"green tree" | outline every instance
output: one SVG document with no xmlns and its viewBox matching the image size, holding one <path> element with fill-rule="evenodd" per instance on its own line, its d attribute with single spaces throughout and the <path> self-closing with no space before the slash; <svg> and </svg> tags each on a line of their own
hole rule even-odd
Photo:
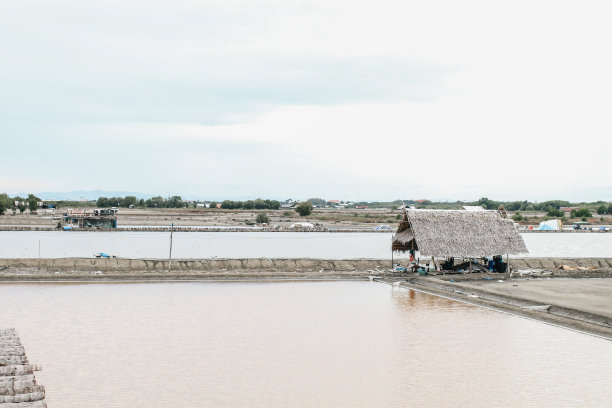
<svg viewBox="0 0 612 408">
<path fill-rule="evenodd" d="M 4 214 L 7 209 L 10 205 L 9 204 L 9 197 L 6 195 L 8 194 L 0 194 L 0 215 Z"/>
<path fill-rule="evenodd" d="M 547 215 L 550 217 L 563 217 L 564 213 L 559 209 L 558 208 L 548 207 Z"/>
<path fill-rule="evenodd" d="M 607 212 L 607 207 L 604 205 L 600 205 L 597 209 L 597 214 L 602 215 L 606 214 Z"/>
<path fill-rule="evenodd" d="M 167 200 L 166 205 L 169 208 L 181 208 L 185 207 L 185 205 L 182 200 L 181 196 L 172 196 Z"/>
<path fill-rule="evenodd" d="M 228 200 L 224 200 L 221 204 L 221 208 L 224 209 L 233 209 L 235 204 L 234 203 L 233 201 Z"/>
<path fill-rule="evenodd" d="M 582 218 L 592 217 L 592 213 L 590 212 L 588 208 L 584 207 L 580 207 L 575 213 L 576 217 L 584 217 Z"/>
<path fill-rule="evenodd" d="M 311 202 L 314 205 L 320 206 L 324 206 L 327 204 L 327 200 L 320 198 L 309 198 L 307 201 Z"/>
<path fill-rule="evenodd" d="M 101 208 L 110 207 L 109 203 L 109 199 L 106 197 L 99 197 L 97 200 L 96 205 Z"/>
<path fill-rule="evenodd" d="M 164 208 L 166 207 L 166 203 L 164 199 L 160 196 L 156 196 L 149 199 L 145 202 L 146 207 L 153 208 Z"/>
<path fill-rule="evenodd" d="M 131 205 L 135 207 L 137 205 L 138 201 L 138 199 L 134 196 L 127 196 L 122 199 L 122 204 L 124 207 L 128 207 Z"/>
<path fill-rule="evenodd" d="M 301 217 L 302 216 L 307 216 L 311 214 L 313 207 L 312 202 L 311 204 L 308 200 L 297 205 L 295 209 Z"/>
<path fill-rule="evenodd" d="M 38 203 L 40 200 L 40 199 L 32 194 L 29 194 L 28 199 L 28 207 L 30 211 L 31 212 L 35 214 L 38 208 Z"/>
<path fill-rule="evenodd" d="M 607 212 L 608 214 L 612 214 L 612 205 L 611 203 L 608 207 Z"/>
<path fill-rule="evenodd" d="M 479 199 L 476 205 L 479 205 L 486 209 L 498 209 L 500 203 L 496 201 L 490 200 L 488 198 L 484 197 L 480 199 Z"/>
<path fill-rule="evenodd" d="M 515 213 L 512 217 L 513 220 L 517 222 L 523 220 L 523 216 L 519 213 Z"/>
<path fill-rule="evenodd" d="M 264 224 L 264 223 L 268 224 L 270 221 L 268 216 L 267 213 L 263 212 L 259 212 L 256 218 L 256 222 L 259 224 Z"/>
</svg>

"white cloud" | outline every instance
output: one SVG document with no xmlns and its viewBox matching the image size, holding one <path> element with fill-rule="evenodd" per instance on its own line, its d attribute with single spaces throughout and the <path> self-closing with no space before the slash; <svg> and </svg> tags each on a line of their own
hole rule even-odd
<svg viewBox="0 0 612 408">
<path fill-rule="evenodd" d="M 522 1 L 506 4 L 487 1 L 441 2 L 391 1 L 318 1 L 223 2 L 219 1 L 140 2 L 39 2 L 35 8 L 17 2 L 6 6 L 1 19 L 0 37 L 9 63 L 0 68 L 4 92 L 1 129 L 14 153 L 0 168 L 3 174 L 29 157 L 37 157 L 39 165 L 22 173 L 26 180 L 34 180 L 45 166 L 56 165 L 64 185 L 85 189 L 93 178 L 96 187 L 196 194 L 203 190 L 229 195 L 301 196 L 347 194 L 369 199 L 406 197 L 461 198 L 527 198 L 612 199 L 609 166 L 612 56 L 607 50 L 612 28 L 607 22 L 612 6 L 606 2 Z M 94 160 L 80 157 L 58 165 L 35 140 L 51 136 L 57 141 L 78 139 L 91 150 L 95 140 L 107 140 L 118 148 L 104 147 Z M 120 164 L 114 170 L 102 160 L 110 155 Z M 77 163 L 82 172 L 71 171 L 70 163 Z M 130 178 L 121 177 L 121 169 L 129 169 Z"/>
</svg>

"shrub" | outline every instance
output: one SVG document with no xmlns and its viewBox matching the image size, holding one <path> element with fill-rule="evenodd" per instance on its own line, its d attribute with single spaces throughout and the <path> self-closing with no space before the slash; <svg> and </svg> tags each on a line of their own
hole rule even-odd
<svg viewBox="0 0 612 408">
<path fill-rule="evenodd" d="M 513 220 L 517 222 L 523 220 L 523 216 L 519 213 L 515 213 L 512 217 Z"/>
<path fill-rule="evenodd" d="M 592 217 L 592 215 L 588 208 L 584 207 L 583 207 L 578 210 L 575 212 L 576 217 L 581 217 L 585 218 Z"/>
<path fill-rule="evenodd" d="M 560 209 L 549 207 L 547 214 L 548 216 L 553 217 L 562 217 L 564 214 Z"/>
<path fill-rule="evenodd" d="M 313 207 L 312 203 L 308 202 L 310 201 L 306 201 L 301 203 L 296 206 L 296 210 L 300 216 L 306 216 L 311 214 Z"/>
<path fill-rule="evenodd" d="M 600 205 L 597 209 L 597 214 L 601 215 L 606 214 L 608 209 L 607 208 L 605 205 Z"/>
<path fill-rule="evenodd" d="M 269 219 L 268 215 L 264 212 L 260 212 L 262 213 L 257 214 L 256 221 L 259 224 L 268 223 L 270 222 Z"/>
</svg>

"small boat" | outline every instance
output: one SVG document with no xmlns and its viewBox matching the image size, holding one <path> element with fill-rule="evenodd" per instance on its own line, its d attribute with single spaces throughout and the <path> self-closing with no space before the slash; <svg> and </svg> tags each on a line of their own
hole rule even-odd
<svg viewBox="0 0 612 408">
<path fill-rule="evenodd" d="M 101 252 L 100 252 L 93 255 L 97 258 L 111 258 L 112 256 L 108 254 Z"/>
</svg>

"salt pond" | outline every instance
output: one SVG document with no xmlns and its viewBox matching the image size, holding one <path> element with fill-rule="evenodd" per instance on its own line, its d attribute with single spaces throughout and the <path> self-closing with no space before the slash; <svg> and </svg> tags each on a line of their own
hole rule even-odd
<svg viewBox="0 0 612 408">
<path fill-rule="evenodd" d="M 609 381 L 612 376 L 612 342 L 602 339 L 436 297 L 378 283 L 352 282 L 72 284 L 1 284 L 0 327 L 17 327 L 30 360 L 44 365 L 37 379 L 46 386 L 48 406 L 65 407 L 446 407 L 601 407 L 610 405 Z"/>
<path fill-rule="evenodd" d="M 224 232 L 175 232 L 173 243 L 173 258 L 296 258 L 351 259 L 360 258 L 385 259 L 390 257 L 390 246 L 392 234 L 362 233 Z M 94 253 L 103 252 L 122 257 L 133 258 L 167 258 L 169 254 L 170 233 L 161 232 L 68 232 L 58 231 L 46 232 L 26 231 L 12 232 L 2 231 L 0 235 L 0 258 L 35 258 L 39 256 L 39 241 L 41 256 L 50 258 L 71 257 L 91 257 Z M 612 233 L 526 233 L 522 235 L 530 252 L 524 256 L 539 257 L 612 257 Z"/>
</svg>

